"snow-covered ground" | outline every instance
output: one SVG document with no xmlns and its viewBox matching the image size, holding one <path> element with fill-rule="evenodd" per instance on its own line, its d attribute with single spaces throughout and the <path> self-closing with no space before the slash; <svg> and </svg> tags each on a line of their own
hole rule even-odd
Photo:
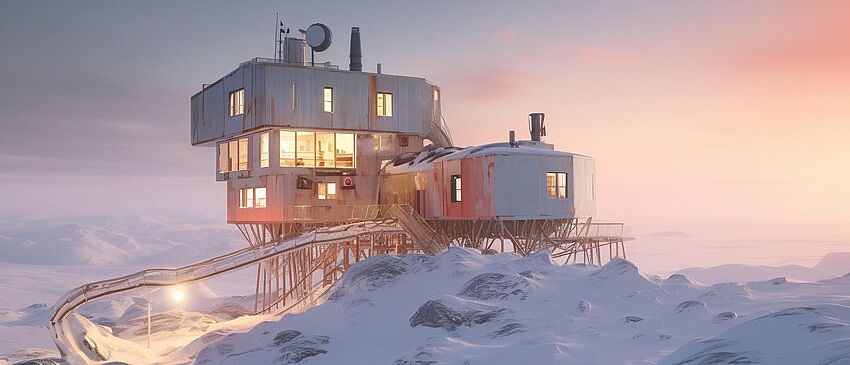
<svg viewBox="0 0 850 365">
<path fill-rule="evenodd" d="M 375 257 L 353 267 L 317 306 L 302 313 L 260 318 L 244 315 L 252 306 L 251 288 L 254 272 L 246 270 L 184 289 L 187 301 L 175 305 L 165 288 L 86 304 L 71 321 L 111 360 L 141 363 L 148 362 L 214 364 L 224 363 L 385 364 L 550 364 L 714 364 L 737 363 L 786 364 L 850 364 L 850 275 L 850 253 L 837 253 L 797 266 L 787 256 L 774 261 L 756 261 L 712 267 L 713 261 L 686 260 L 661 266 L 650 258 L 652 250 L 670 250 L 676 240 L 692 242 L 695 238 L 666 232 L 646 238 L 654 247 L 640 240 L 632 243 L 630 261 L 616 260 L 602 267 L 553 264 L 545 253 L 522 258 L 511 254 L 485 255 L 457 247 L 435 257 L 419 255 Z M 239 233 L 220 222 L 190 218 L 88 217 L 60 220 L 27 218 L 0 220 L 0 293 L 0 360 L 0 364 L 58 356 L 46 327 L 56 297 L 82 283 L 123 274 L 152 266 L 176 266 L 243 247 Z M 151 349 L 147 350 L 147 299 L 153 303 Z M 641 271 L 645 263 L 663 276 Z"/>
</svg>

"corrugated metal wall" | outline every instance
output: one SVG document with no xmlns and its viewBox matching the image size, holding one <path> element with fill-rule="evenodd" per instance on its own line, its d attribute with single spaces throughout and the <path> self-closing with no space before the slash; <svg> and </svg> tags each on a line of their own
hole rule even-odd
<svg viewBox="0 0 850 365">
<path fill-rule="evenodd" d="M 433 98 L 434 86 L 420 78 L 335 70 L 287 65 L 259 63 L 247 63 L 192 98 L 192 143 L 198 145 L 232 137 L 261 126 L 282 126 L 307 129 L 353 130 L 402 133 L 424 136 L 431 124 L 439 119 Z M 227 117 L 228 99 L 229 92 L 245 88 L 245 115 L 233 117 Z M 393 94 L 393 115 L 388 117 L 376 117 L 376 92 L 385 92 Z M 323 112 L 324 87 L 333 87 L 333 113 Z M 295 107 L 293 111 L 293 83 L 295 87 Z"/>
</svg>

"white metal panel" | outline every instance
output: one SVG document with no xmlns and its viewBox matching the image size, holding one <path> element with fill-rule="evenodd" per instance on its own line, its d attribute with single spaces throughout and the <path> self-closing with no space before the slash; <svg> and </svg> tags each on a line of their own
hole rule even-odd
<svg viewBox="0 0 850 365">
<path fill-rule="evenodd" d="M 592 158 L 573 156 L 573 174 L 569 179 L 572 191 L 571 196 L 575 210 L 575 216 L 581 218 L 594 217 L 596 213 L 595 184 L 595 162 Z"/>
<path fill-rule="evenodd" d="M 546 172 L 566 172 L 571 175 L 571 157 L 544 155 L 516 154 L 514 155 L 497 155 L 495 160 L 494 177 L 494 210 L 496 215 L 502 217 L 529 218 L 564 218 L 571 217 L 572 199 L 551 199 L 547 197 L 546 186 Z"/>
</svg>

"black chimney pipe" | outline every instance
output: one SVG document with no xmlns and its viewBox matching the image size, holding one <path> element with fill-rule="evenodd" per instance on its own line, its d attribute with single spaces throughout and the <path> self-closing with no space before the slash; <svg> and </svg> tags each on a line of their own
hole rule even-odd
<svg viewBox="0 0 850 365">
<path fill-rule="evenodd" d="M 350 71 L 362 71 L 362 55 L 360 37 L 359 27 L 352 27 L 351 33 L 350 50 L 350 62 L 349 67 Z"/>
</svg>

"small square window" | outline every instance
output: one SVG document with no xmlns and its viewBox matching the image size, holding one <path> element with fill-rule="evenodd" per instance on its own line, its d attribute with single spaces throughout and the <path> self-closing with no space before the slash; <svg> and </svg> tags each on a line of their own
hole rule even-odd
<svg viewBox="0 0 850 365">
<path fill-rule="evenodd" d="M 461 202 L 461 193 L 462 189 L 461 180 L 461 175 L 451 175 L 451 202 Z"/>
<path fill-rule="evenodd" d="M 567 198 L 567 174 L 564 172 L 547 172 L 546 177 L 547 197 L 554 199 L 563 199 Z"/>
<path fill-rule="evenodd" d="M 333 111 L 333 88 L 329 87 L 325 87 L 323 91 L 323 108 L 324 112 L 332 113 Z"/>
<path fill-rule="evenodd" d="M 233 91 L 229 93 L 228 116 L 232 117 L 244 114 L 244 88 Z"/>
<path fill-rule="evenodd" d="M 254 206 L 258 208 L 262 208 L 266 207 L 266 188 L 256 188 L 254 192 Z"/>
<path fill-rule="evenodd" d="M 240 208 L 250 208 L 254 206 L 254 188 L 244 188 L 240 190 Z"/>
<path fill-rule="evenodd" d="M 392 94 L 388 93 L 378 92 L 377 95 L 377 116 L 382 117 L 392 117 Z"/>
<path fill-rule="evenodd" d="M 335 182 L 319 182 L 317 189 L 317 198 L 321 200 L 325 200 L 336 199 L 337 186 Z"/>
</svg>

